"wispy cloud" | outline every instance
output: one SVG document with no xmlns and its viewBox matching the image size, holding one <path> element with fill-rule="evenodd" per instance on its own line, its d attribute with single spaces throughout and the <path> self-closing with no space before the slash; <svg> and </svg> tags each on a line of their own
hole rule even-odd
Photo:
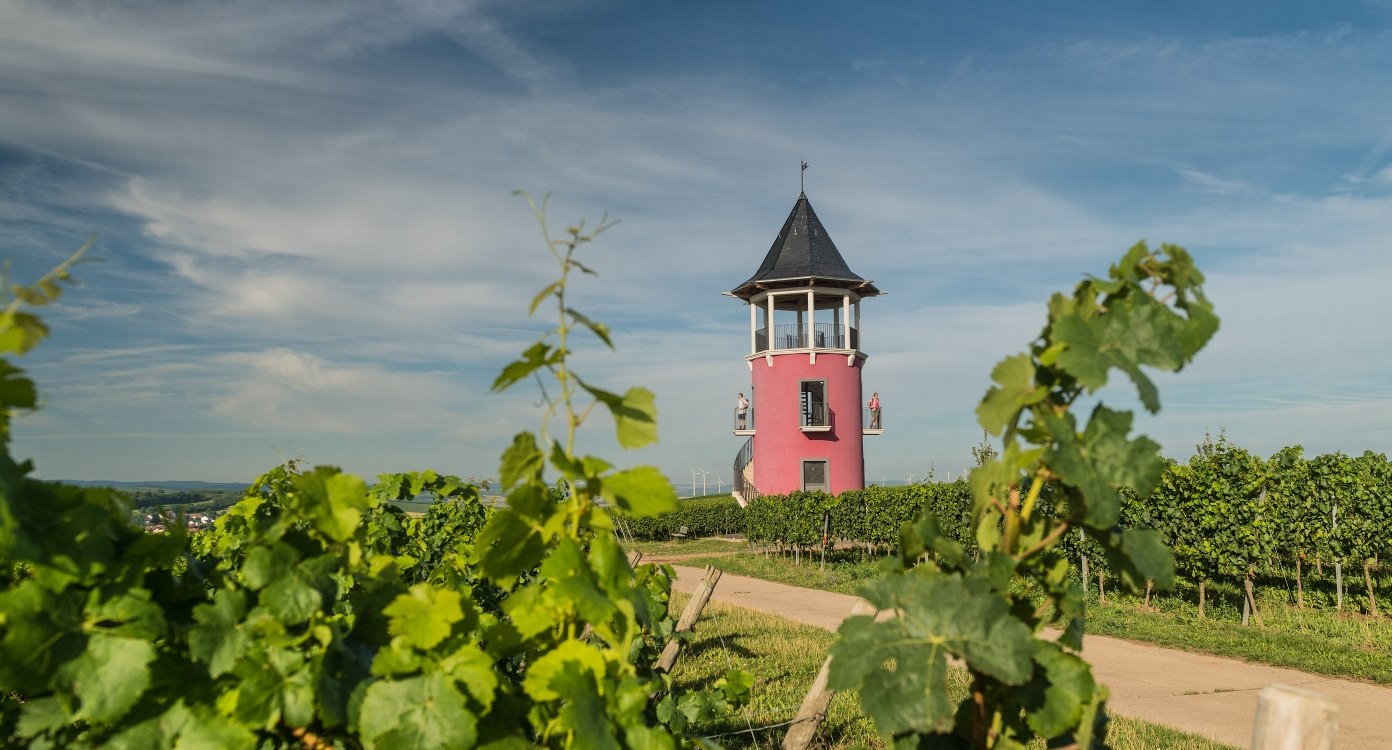
<svg viewBox="0 0 1392 750">
<path fill-rule="evenodd" d="M 53 403 L 24 422 L 43 471 L 77 476 L 99 450 L 53 435 L 130 436 L 132 446 L 99 459 L 143 461 L 140 476 L 167 459 L 192 467 L 264 465 L 271 445 L 371 469 L 399 468 L 413 458 L 489 467 L 500 436 L 534 422 L 533 394 L 483 395 L 496 369 L 546 324 L 521 312 L 552 271 L 517 187 L 555 192 L 551 216 L 556 228 L 609 209 L 624 222 L 588 251 L 602 278 L 577 284 L 574 301 L 617 327 L 619 355 L 579 354 L 604 379 L 658 390 L 664 443 L 640 456 L 679 474 L 687 462 L 726 464 L 736 448 L 722 407 L 747 384 L 742 308 L 717 296 L 753 271 L 795 197 L 797 160 L 813 161 L 807 191 L 850 264 L 891 293 L 866 305 L 867 383 L 885 397 L 892 434 L 870 444 L 870 473 L 956 465 L 978 437 L 971 414 L 995 359 L 1024 346 L 1042 323 L 1044 295 L 1106 265 L 1138 238 L 1185 243 L 1205 266 L 1225 327 L 1194 369 L 1173 381 L 1175 411 L 1148 423 L 1172 450 L 1186 451 L 1200 422 L 1216 421 L 1260 451 L 1303 440 L 1310 420 L 1321 420 L 1321 446 L 1392 448 L 1373 415 L 1392 413 L 1388 341 L 1370 321 L 1392 319 L 1379 284 L 1392 273 L 1387 122 L 1392 121 L 1389 31 L 1341 22 L 1260 34 L 1096 28 L 1059 19 L 1026 31 L 943 14 L 938 24 L 962 23 L 962 38 L 929 48 L 846 33 L 811 54 L 785 34 L 707 35 L 702 24 L 663 22 L 648 8 L 608 35 L 570 32 L 614 9 L 583 4 L 230 2 L 211 5 L 115 6 L 6 1 L 0 15 L 0 237 L 37 267 L 62 254 L 48 246 L 102 225 L 107 263 L 83 271 L 89 283 L 53 321 L 60 336 L 32 362 Z M 236 448 L 163 447 L 141 459 L 136 435 L 218 435 Z M 705 8 L 710 21 L 768 23 L 764 15 Z M 610 440 L 598 424 L 586 439 Z"/>
</svg>

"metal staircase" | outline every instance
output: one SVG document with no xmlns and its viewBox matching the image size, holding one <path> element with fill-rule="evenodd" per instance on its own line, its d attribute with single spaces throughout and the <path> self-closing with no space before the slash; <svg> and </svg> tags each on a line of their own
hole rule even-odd
<svg viewBox="0 0 1392 750">
<path fill-rule="evenodd" d="M 732 495 L 742 507 L 761 495 L 753 483 L 754 474 L 753 457 L 753 438 L 749 438 L 741 449 L 734 460 L 732 473 L 733 483 Z"/>
</svg>

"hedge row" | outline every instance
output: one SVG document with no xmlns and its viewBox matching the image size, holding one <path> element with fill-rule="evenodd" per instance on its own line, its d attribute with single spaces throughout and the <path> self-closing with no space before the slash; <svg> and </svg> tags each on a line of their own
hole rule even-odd
<svg viewBox="0 0 1392 750">
<path fill-rule="evenodd" d="M 611 515 L 623 526 L 621 534 L 640 540 L 664 540 L 684 526 L 688 529 L 687 534 L 691 537 L 704 537 L 745 532 L 745 509 L 740 507 L 731 495 L 719 495 L 680 500 L 676 511 L 649 517 L 634 517 L 612 508 Z"/>
<path fill-rule="evenodd" d="M 754 543 L 773 543 L 792 548 L 808 548 L 821 545 L 825 531 L 829 540 L 876 545 L 897 544 L 901 527 L 927 513 L 937 518 L 940 530 L 970 550 L 976 549 L 971 522 L 972 499 L 965 480 L 889 487 L 874 486 L 834 496 L 817 492 L 796 492 L 789 495 L 760 497 L 745 509 L 747 538 Z"/>
<path fill-rule="evenodd" d="M 1220 438 L 1206 440 L 1186 463 L 1170 462 L 1152 493 L 1143 497 L 1123 486 L 1119 527 L 1159 530 L 1174 553 L 1178 574 L 1194 584 L 1236 582 L 1263 576 L 1294 574 L 1297 597 L 1303 601 L 1310 567 L 1321 569 L 1341 562 L 1349 588 L 1363 584 L 1369 612 L 1377 612 L 1377 560 L 1392 555 L 1392 464 L 1384 455 L 1368 452 L 1356 457 L 1336 453 L 1307 459 L 1298 445 L 1264 460 Z M 835 496 L 803 492 L 759 498 L 746 509 L 746 533 L 750 541 L 798 550 L 821 546 L 825 528 L 828 540 L 877 545 L 894 545 L 904 524 L 917 520 L 924 511 L 936 517 L 941 531 L 971 550 L 975 549 L 971 520 L 972 498 L 965 480 L 892 487 L 872 487 Z M 1069 532 L 1060 547 L 1073 564 L 1086 555 L 1093 573 L 1108 572 L 1107 560 L 1096 540 Z M 1066 513 L 1046 490 L 1037 507 L 1041 513 Z"/>
</svg>

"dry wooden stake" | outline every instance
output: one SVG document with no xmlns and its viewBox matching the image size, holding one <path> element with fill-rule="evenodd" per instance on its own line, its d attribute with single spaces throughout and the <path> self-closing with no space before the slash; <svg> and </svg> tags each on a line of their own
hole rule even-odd
<svg viewBox="0 0 1392 750">
<path fill-rule="evenodd" d="M 1255 601 L 1252 579 L 1250 576 L 1244 578 L 1244 585 L 1246 597 L 1246 601 L 1245 608 L 1250 607 L 1251 613 L 1260 627 L 1262 624 L 1262 619 Z M 1246 619 L 1244 616 L 1244 625 L 1246 625 Z"/>
<path fill-rule="evenodd" d="M 827 709 L 834 692 L 827 685 L 831 659 L 829 655 L 824 661 L 813 683 L 781 744 L 781 750 L 804 750 L 811 745 L 826 715 Z M 876 613 L 875 608 L 867 602 L 860 600 L 852 610 L 851 616 Z"/>
<path fill-rule="evenodd" d="M 718 581 L 722 575 L 722 571 L 707 565 L 704 578 L 693 594 L 677 623 L 673 636 L 666 645 L 655 666 L 655 670 L 669 674 L 680 652 L 681 642 L 677 634 L 692 630 L 701 613 L 708 602 Z"/>
<path fill-rule="evenodd" d="M 1369 598 L 1370 609 L 1370 613 L 1374 618 L 1379 616 L 1370 569 L 1371 560 L 1364 560 L 1363 566 L 1363 570 Z"/>
<path fill-rule="evenodd" d="M 1297 555 L 1296 562 L 1296 574 L 1297 596 L 1297 607 L 1303 610 L 1304 604 L 1302 577 L 1302 558 Z"/>
</svg>

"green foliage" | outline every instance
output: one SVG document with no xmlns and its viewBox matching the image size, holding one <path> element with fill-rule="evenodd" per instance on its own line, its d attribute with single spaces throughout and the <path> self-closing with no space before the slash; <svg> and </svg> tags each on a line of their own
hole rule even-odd
<svg viewBox="0 0 1392 750">
<path fill-rule="evenodd" d="M 1201 290 L 1202 277 L 1183 249 L 1165 244 L 1155 253 L 1141 243 L 1130 249 L 1105 279 L 1088 278 L 1069 296 L 1057 295 L 1050 301 L 1048 323 L 1029 351 L 1006 358 L 992 372 L 993 385 L 977 409 L 981 426 L 1001 438 L 1000 456 L 983 461 L 970 475 L 974 555 L 930 513 L 900 532 L 900 567 L 864 588 L 864 596 L 894 615 L 886 619 L 858 615 L 843 624 L 833 655 L 831 684 L 861 690 L 861 704 L 883 735 L 901 745 L 1021 748 L 1038 735 L 1087 747 L 1102 746 L 1106 695 L 1081 657 L 1083 597 L 1061 552 L 1061 537 L 1075 527 L 1098 544 L 1125 585 L 1136 586 L 1150 578 L 1163 588 L 1173 582 L 1174 566 L 1157 531 L 1118 528 L 1124 486 L 1146 498 L 1165 467 L 1153 440 L 1129 437 L 1133 415 L 1097 405 L 1082 423 L 1072 409 L 1078 399 L 1105 386 L 1113 368 L 1129 376 L 1148 411 L 1159 409 L 1158 393 L 1143 368 L 1179 371 L 1217 330 L 1217 320 Z M 955 706 L 944 697 L 946 654 L 962 658 L 972 676 L 971 696 Z M 1052 625 L 1065 630 L 1056 642 L 1042 637 L 1042 628 Z M 1041 592 L 1052 606 L 1036 608 L 1028 592 Z"/>
<path fill-rule="evenodd" d="M 794 493 L 784 496 L 761 496 L 746 507 L 745 532 L 750 541 L 804 549 L 820 546 L 823 542 L 823 529 L 828 528 L 828 543 L 844 542 L 874 545 L 893 545 L 899 543 L 901 528 L 923 515 L 934 516 L 942 533 L 963 545 L 967 551 L 975 550 L 975 543 L 971 528 L 971 496 L 965 479 L 952 482 L 929 482 L 893 487 L 873 486 L 832 496 L 819 493 Z"/>
<path fill-rule="evenodd" d="M 671 570 L 652 566 L 629 567 L 600 498 L 638 516 L 672 509 L 676 493 L 654 468 L 615 470 L 606 460 L 574 453 L 575 434 L 591 410 L 576 403 L 582 392 L 612 412 L 620 444 L 642 446 L 657 435 L 651 393 L 632 388 L 621 397 L 585 383 L 570 370 L 568 336 L 578 324 L 610 344 L 607 330 L 565 303 L 569 270 L 589 271 L 572 256 L 594 236 L 574 227 L 566 240 L 548 243 L 561 268 L 560 279 L 537 298 L 555 297 L 560 324 L 500 375 L 499 388 L 530 375 L 553 375 L 556 397 L 546 396 L 547 416 L 564 418 L 564 441 L 522 432 L 504 453 L 501 472 L 509 506 L 489 511 L 472 483 L 430 472 L 383 475 L 375 486 L 332 468 L 277 467 L 256 480 L 209 532 L 148 534 L 127 523 L 132 507 L 118 492 L 41 483 L 26 476 L 30 468 L 0 451 L 0 728 L 8 745 L 44 747 L 392 748 L 405 747 L 673 747 L 689 745 L 684 728 L 748 700 L 749 675 L 733 671 L 709 690 L 676 690 L 651 666 L 675 627 L 668 613 Z M 43 304 L 56 297 L 70 262 L 32 288 L 7 287 L 15 300 L 0 319 L 0 350 L 22 354 L 47 331 L 18 303 Z M 16 367 L 0 361 L 0 427 L 15 409 L 34 407 L 34 388 Z M 437 500 L 422 518 L 410 519 L 390 502 L 425 495 Z M 547 466 L 561 474 L 570 492 L 554 493 L 543 475 Z"/>
<path fill-rule="evenodd" d="M 1264 461 L 1220 437 L 1216 442 L 1208 442 L 1185 464 L 1171 464 L 1152 496 L 1152 504 L 1158 511 L 1157 526 L 1168 540 L 1180 569 L 1193 580 L 1210 581 L 1218 577 L 1247 576 L 1275 550 L 1275 538 L 1270 529 L 1271 518 L 1264 512 L 1269 498 L 1264 490 L 1267 480 Z"/>
<path fill-rule="evenodd" d="M 1383 455 L 1366 452 L 1357 458 L 1335 453 L 1306 460 L 1300 445 L 1283 449 L 1266 461 L 1220 437 L 1205 439 L 1188 462 L 1168 464 L 1159 484 L 1147 499 L 1134 494 L 1123 505 L 1122 527 L 1156 529 L 1173 550 L 1178 573 L 1189 581 L 1211 583 L 1225 580 L 1251 578 L 1282 565 L 1308 570 L 1310 563 L 1360 563 L 1386 555 L 1392 545 L 1388 532 L 1392 511 L 1392 466 Z"/>
<path fill-rule="evenodd" d="M 622 523 L 626 534 L 637 540 L 665 540 L 684 526 L 690 539 L 736 533 L 742 533 L 745 529 L 745 510 L 730 495 L 680 499 L 675 510 L 648 516 L 636 516 L 611 507 L 610 512 L 616 523 Z"/>
</svg>

